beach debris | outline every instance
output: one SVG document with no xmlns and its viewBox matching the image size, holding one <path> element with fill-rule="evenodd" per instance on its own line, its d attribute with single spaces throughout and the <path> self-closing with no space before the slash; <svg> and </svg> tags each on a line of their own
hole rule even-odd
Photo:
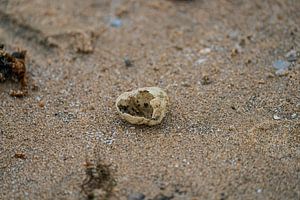
<svg viewBox="0 0 300 200">
<path fill-rule="evenodd" d="M 25 65 L 25 61 L 26 51 L 18 51 L 14 52 L 11 54 L 7 52 L 4 48 L 4 45 L 0 45 L 0 82 L 4 82 L 6 80 L 13 80 L 21 83 L 21 89 L 19 90 L 12 90 L 10 93 L 11 96 L 17 97 L 21 97 L 26 96 L 28 92 L 27 87 L 26 69 Z"/>
<path fill-rule="evenodd" d="M 233 48 L 231 51 L 231 55 L 230 53 L 231 57 L 233 57 L 237 56 L 240 52 L 241 51 L 237 48 Z"/>
<path fill-rule="evenodd" d="M 202 85 L 208 85 L 212 83 L 212 82 L 211 78 L 207 75 L 203 75 L 202 80 L 201 81 Z"/>
<path fill-rule="evenodd" d="M 129 92 L 125 92 L 118 97 L 116 101 L 116 107 L 119 114 L 121 118 L 132 124 L 139 124 L 137 125 L 143 124 L 151 126 L 161 123 L 166 114 L 169 101 L 167 94 L 160 88 L 156 87 L 143 87 L 145 88 L 140 88 Z"/>
<path fill-rule="evenodd" d="M 14 157 L 20 159 L 24 159 L 22 160 L 26 159 L 26 155 L 23 153 L 17 152 L 19 153 L 15 153 Z"/>
<path fill-rule="evenodd" d="M 77 53 L 87 54 L 95 52 L 94 51 L 93 43 L 96 36 L 95 35 L 93 32 L 89 33 L 90 32 L 79 32 L 74 34 L 74 48 Z"/>
<path fill-rule="evenodd" d="M 88 199 L 110 199 L 111 195 L 112 195 L 113 189 L 116 184 L 116 182 L 112 175 L 110 167 L 110 165 L 104 164 L 100 162 L 96 165 L 94 163 L 87 161 L 85 164 L 86 169 L 85 170 L 86 174 L 86 178 L 84 180 L 82 185 L 81 186 L 82 191 L 84 192 Z"/>
<path fill-rule="evenodd" d="M 124 60 L 123 58 L 125 66 L 128 67 L 132 67 L 133 66 L 133 62 L 130 58 L 126 56 L 125 58 L 124 56 Z"/>
<path fill-rule="evenodd" d="M 117 28 L 122 26 L 122 20 L 118 18 L 113 18 L 112 20 L 111 18 L 110 24 L 112 27 Z"/>
</svg>

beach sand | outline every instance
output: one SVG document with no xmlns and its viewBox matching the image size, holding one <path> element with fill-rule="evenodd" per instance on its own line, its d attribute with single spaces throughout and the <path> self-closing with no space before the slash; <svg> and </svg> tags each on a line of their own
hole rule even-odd
<svg viewBox="0 0 300 200">
<path fill-rule="evenodd" d="M 217 1 L 125 0 L 114 1 L 80 0 L 49 1 L 31 0 L 23 1 L 0 1 L 0 41 L 9 53 L 20 49 L 27 50 L 26 62 L 29 92 L 26 97 L 18 98 L 9 96 L 10 90 L 18 88 L 20 84 L 10 80 L 0 83 L 0 199 L 156 199 L 295 199 L 300 199 L 300 58 L 298 54 L 283 73 L 277 75 L 273 63 L 278 60 L 287 60 L 286 54 L 292 50 L 300 51 L 300 1 L 292 0 Z M 122 92 L 149 86 L 164 88 L 170 99 L 168 113 L 160 125 L 150 127 L 130 125 L 118 116 L 115 106 L 115 100 Z"/>
</svg>

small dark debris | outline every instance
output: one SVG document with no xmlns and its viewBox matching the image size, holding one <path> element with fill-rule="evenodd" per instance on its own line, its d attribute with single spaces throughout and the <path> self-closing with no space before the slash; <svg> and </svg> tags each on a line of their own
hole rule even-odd
<svg viewBox="0 0 300 200">
<path fill-rule="evenodd" d="M 25 160 L 26 159 L 26 155 L 23 153 L 15 153 L 14 157 L 16 158 Z"/>
<path fill-rule="evenodd" d="M 116 183 L 115 179 L 113 177 L 110 169 L 110 165 L 104 164 L 100 162 L 96 165 L 90 162 L 86 162 L 85 167 L 86 167 L 85 172 L 86 170 L 86 177 L 83 182 L 81 186 L 82 190 L 88 199 L 108 199 L 112 196 L 113 188 L 115 187 Z"/>
<path fill-rule="evenodd" d="M 237 108 L 236 107 L 232 105 L 231 108 L 233 110 L 237 110 Z"/>
<path fill-rule="evenodd" d="M 128 200 L 144 200 L 145 199 L 145 195 L 142 193 L 133 193 L 129 195 L 127 199 Z"/>
<path fill-rule="evenodd" d="M 239 42 L 239 44 L 241 47 L 245 47 L 246 43 L 246 41 L 243 37 Z"/>
<path fill-rule="evenodd" d="M 124 62 L 126 67 L 132 67 L 133 65 L 133 61 L 127 57 L 124 57 Z"/>
<path fill-rule="evenodd" d="M 221 193 L 221 197 L 220 200 L 225 200 L 226 198 L 226 197 L 225 193 Z"/>
<path fill-rule="evenodd" d="M 201 80 L 202 85 L 207 85 L 212 83 L 212 81 L 208 75 L 204 75 L 202 78 L 202 82 Z"/>
<path fill-rule="evenodd" d="M 245 62 L 246 65 L 248 65 L 252 63 L 252 60 L 250 59 L 246 59 Z"/>
<path fill-rule="evenodd" d="M 14 80 L 21 83 L 21 89 L 16 91 L 12 91 L 11 90 L 10 95 L 16 97 L 21 97 L 26 96 L 28 92 L 27 87 L 26 69 L 25 65 L 25 61 L 26 51 L 20 51 L 14 52 L 10 55 L 6 50 L 5 52 L 4 46 L 2 43 L 0 46 L 0 82 L 4 82 L 6 80 Z"/>
<path fill-rule="evenodd" d="M 233 48 L 231 51 L 231 57 L 234 57 L 238 55 L 239 54 L 239 50 L 237 48 Z"/>
</svg>

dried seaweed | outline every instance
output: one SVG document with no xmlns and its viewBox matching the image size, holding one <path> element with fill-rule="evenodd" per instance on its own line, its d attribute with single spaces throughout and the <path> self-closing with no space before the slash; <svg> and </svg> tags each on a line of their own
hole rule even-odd
<svg viewBox="0 0 300 200">
<path fill-rule="evenodd" d="M 116 182 L 112 175 L 110 168 L 110 165 L 104 164 L 100 162 L 96 165 L 87 161 L 86 164 L 86 177 L 83 182 L 81 186 L 82 190 L 87 197 L 87 199 L 108 199 L 112 196 L 113 189 L 116 184 Z"/>
<path fill-rule="evenodd" d="M 0 82 L 3 82 L 7 80 L 13 80 L 21 83 L 21 87 L 20 90 L 12 90 L 10 94 L 11 96 L 20 97 L 26 96 L 28 93 L 27 85 L 26 70 L 25 61 L 26 51 L 22 51 L 24 50 L 14 52 L 11 54 L 7 52 L 4 48 L 4 45 L 0 44 Z"/>
</svg>

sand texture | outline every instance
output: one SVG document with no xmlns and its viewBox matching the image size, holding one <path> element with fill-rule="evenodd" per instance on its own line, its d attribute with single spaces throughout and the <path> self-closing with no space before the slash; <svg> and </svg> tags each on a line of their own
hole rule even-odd
<svg viewBox="0 0 300 200">
<path fill-rule="evenodd" d="M 251 1 L 233 0 L 84 0 L 0 0 L 0 41 L 8 52 L 26 50 L 26 70 L 28 93 L 25 97 L 12 97 L 9 92 L 20 88 L 20 83 L 10 80 L 0 81 L 0 199 L 41 200 L 47 199 L 64 200 L 85 199 L 160 200 L 211 199 L 216 200 L 249 199 L 300 199 L 300 0 L 255 0 Z M 116 98 L 124 92 L 139 88 L 153 86 L 162 88 L 169 95 L 169 109 L 161 124 L 154 126 L 132 125 L 120 118 L 115 107 Z"/>
</svg>

